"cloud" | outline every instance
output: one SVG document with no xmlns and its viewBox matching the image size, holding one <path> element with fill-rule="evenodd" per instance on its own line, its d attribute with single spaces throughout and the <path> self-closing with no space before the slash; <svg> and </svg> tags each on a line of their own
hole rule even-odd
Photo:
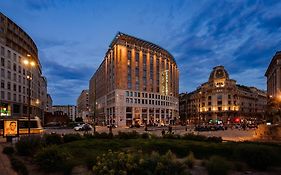
<svg viewBox="0 0 281 175">
<path fill-rule="evenodd" d="M 92 74 L 93 74 L 94 68 L 86 65 L 75 65 L 75 67 L 71 67 L 59 64 L 57 62 L 51 61 L 47 61 L 43 60 L 42 63 L 44 69 L 44 74 L 47 78 L 48 86 L 48 91 L 51 95 L 53 99 L 54 103 L 54 104 L 61 103 L 61 101 L 67 102 L 67 104 L 71 104 L 75 103 L 77 98 L 80 94 L 80 92 L 84 89 L 88 89 L 88 82 Z"/>
<path fill-rule="evenodd" d="M 281 3 L 268 4 L 263 1 L 252 2 L 238 1 L 207 1 L 197 13 L 193 14 L 193 20 L 188 20 L 182 23 L 181 28 L 176 29 L 178 32 L 169 38 L 174 41 L 171 48 L 172 54 L 176 55 L 175 57 L 180 69 L 180 91 L 182 92 L 194 90 L 198 86 L 208 80 L 209 75 L 213 67 L 219 65 L 224 65 L 232 77 L 243 84 L 250 86 L 256 86 L 262 89 L 266 89 L 266 83 L 264 75 L 267 66 L 275 52 L 281 49 L 280 11 L 271 11 L 272 7 L 279 8 Z"/>
<path fill-rule="evenodd" d="M 57 7 L 55 6 L 57 5 L 55 0 L 26 0 L 25 3 L 26 7 L 31 10 L 42 11 L 42 10 L 46 10 L 53 7 Z"/>
<path fill-rule="evenodd" d="M 117 31 L 121 31 L 160 45 L 174 55 L 180 71 L 180 92 L 193 91 L 201 84 L 207 81 L 213 66 L 224 65 L 232 78 L 236 79 L 238 83 L 250 86 L 256 86 L 262 89 L 266 89 L 266 82 L 263 74 L 276 50 L 281 50 L 281 3 L 277 0 L 270 0 L 246 1 L 242 0 L 232 1 L 220 1 L 212 0 L 190 1 L 179 0 L 175 1 L 153 1 L 145 0 L 137 3 L 129 1 L 86 1 L 70 0 L 66 1 L 50 0 L 25 0 L 16 4 L 6 1 L 0 2 L 1 10 L 22 26 L 37 42 L 44 73 L 48 80 L 48 88 L 56 103 L 74 103 L 81 90 L 87 87 L 90 76 L 93 74 L 102 61 L 109 44 Z"/>
</svg>

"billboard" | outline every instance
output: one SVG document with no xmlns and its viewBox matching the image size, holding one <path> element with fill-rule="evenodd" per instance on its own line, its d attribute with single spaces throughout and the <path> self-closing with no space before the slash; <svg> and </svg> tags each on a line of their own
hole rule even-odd
<svg viewBox="0 0 281 175">
<path fill-rule="evenodd" d="M 18 124 L 17 120 L 4 120 L 4 127 L 3 131 L 4 131 L 3 135 L 4 137 L 7 136 L 17 136 L 18 134 Z"/>
</svg>

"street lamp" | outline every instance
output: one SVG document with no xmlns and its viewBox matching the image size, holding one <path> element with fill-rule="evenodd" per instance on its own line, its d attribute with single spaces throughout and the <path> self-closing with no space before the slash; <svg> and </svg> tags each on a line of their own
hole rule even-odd
<svg viewBox="0 0 281 175">
<path fill-rule="evenodd" d="M 37 64 L 32 60 L 31 55 L 27 54 L 27 58 L 23 60 L 23 63 L 29 71 L 27 72 L 30 72 L 26 74 L 28 74 L 26 78 L 27 78 L 28 82 L 28 134 L 30 137 L 30 130 L 31 124 L 30 120 L 31 118 L 30 114 L 31 115 L 30 111 L 31 105 L 31 82 L 32 78 L 31 73 L 31 68 L 35 66 Z"/>
</svg>

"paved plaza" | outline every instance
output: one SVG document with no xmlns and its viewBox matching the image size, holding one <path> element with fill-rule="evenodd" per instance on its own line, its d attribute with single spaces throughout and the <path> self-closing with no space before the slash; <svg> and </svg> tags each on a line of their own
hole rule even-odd
<svg viewBox="0 0 281 175">
<path fill-rule="evenodd" d="M 191 133 L 208 136 L 208 137 L 213 136 L 222 137 L 223 140 L 230 141 L 241 141 L 250 140 L 254 139 L 254 133 L 255 130 L 250 129 L 248 130 L 230 129 L 222 131 L 208 131 L 202 132 L 194 131 L 192 127 L 191 126 L 187 127 L 187 131 L 185 126 L 173 126 L 171 131 L 175 134 L 183 135 L 186 134 Z M 161 136 L 162 134 L 162 130 L 165 130 L 166 134 L 168 131 L 168 127 L 148 127 L 148 131 L 145 131 L 145 127 L 135 128 L 122 127 L 118 127 L 112 129 L 113 134 L 117 134 L 119 131 L 124 132 L 131 132 L 135 130 L 139 133 L 145 133 L 145 132 L 157 135 L 157 136 Z M 85 132 L 81 131 L 75 131 L 72 129 L 56 129 L 52 128 L 54 129 L 44 129 L 45 134 L 46 133 L 50 133 L 54 132 L 60 134 L 79 133 L 83 134 Z M 103 132 L 109 132 L 109 128 L 105 126 L 96 126 L 96 131 L 100 133 Z"/>
</svg>

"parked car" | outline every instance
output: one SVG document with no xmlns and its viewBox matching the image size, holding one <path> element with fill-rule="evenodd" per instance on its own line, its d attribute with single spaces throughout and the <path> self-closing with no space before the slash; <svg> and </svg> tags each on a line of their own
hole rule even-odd
<svg viewBox="0 0 281 175">
<path fill-rule="evenodd" d="M 144 127 L 144 125 L 140 125 L 139 123 L 135 123 L 134 125 L 130 125 L 130 129 L 131 128 L 137 127 L 136 128 Z"/>
<path fill-rule="evenodd" d="M 117 125 L 113 124 L 111 124 L 112 129 L 113 128 L 117 128 Z M 111 125 L 107 125 L 107 128 L 111 127 L 109 126 Z"/>
<path fill-rule="evenodd" d="M 79 125 L 75 127 L 74 128 L 75 131 L 89 131 L 93 129 L 91 125 L 87 124 L 81 124 L 83 125 Z"/>
<path fill-rule="evenodd" d="M 221 125 L 203 125 L 205 126 L 201 125 L 197 125 L 194 130 L 197 131 L 215 131 L 222 130 L 226 130 L 226 127 L 225 127 Z"/>
</svg>

